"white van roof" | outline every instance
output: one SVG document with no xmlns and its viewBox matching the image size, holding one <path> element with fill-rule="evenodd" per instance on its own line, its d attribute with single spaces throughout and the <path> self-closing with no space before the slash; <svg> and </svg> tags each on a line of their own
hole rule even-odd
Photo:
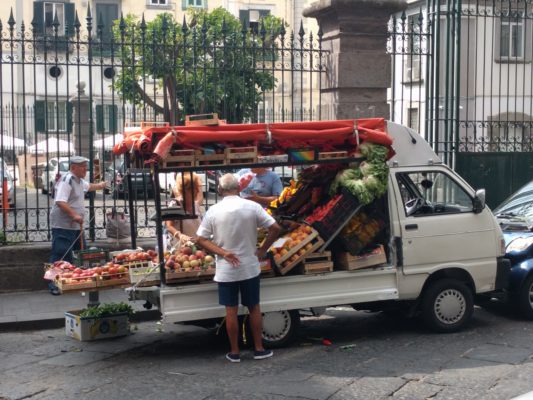
<svg viewBox="0 0 533 400">
<path fill-rule="evenodd" d="M 390 167 L 405 166 L 416 166 L 434 164 L 441 164 L 442 161 L 427 142 L 420 134 L 408 127 L 389 121 L 387 121 L 387 133 L 393 138 L 393 142 L 392 146 L 396 154 L 388 162 Z"/>
</svg>

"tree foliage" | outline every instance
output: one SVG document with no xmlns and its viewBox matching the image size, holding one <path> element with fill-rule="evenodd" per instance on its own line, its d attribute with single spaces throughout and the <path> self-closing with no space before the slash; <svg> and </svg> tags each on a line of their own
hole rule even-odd
<svg viewBox="0 0 533 400">
<path fill-rule="evenodd" d="M 276 17 L 268 16 L 261 20 L 259 32 L 254 33 L 242 27 L 240 21 L 222 7 L 210 11 L 189 9 L 182 23 L 176 22 L 170 13 L 159 14 L 154 20 L 147 22 L 133 15 L 129 15 L 117 21 L 113 27 L 114 41 L 118 43 L 119 55 L 123 66 L 114 83 L 114 88 L 126 100 L 138 105 L 153 107 L 156 112 L 164 114 L 164 119 L 174 125 L 183 120 L 185 114 L 217 112 L 233 123 L 253 118 L 263 94 L 275 87 L 275 81 L 270 64 L 277 56 L 277 38 L 285 33 L 283 22 Z"/>
</svg>

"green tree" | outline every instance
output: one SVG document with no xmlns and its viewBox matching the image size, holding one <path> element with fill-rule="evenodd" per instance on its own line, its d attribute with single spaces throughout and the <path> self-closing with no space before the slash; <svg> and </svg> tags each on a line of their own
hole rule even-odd
<svg viewBox="0 0 533 400">
<path fill-rule="evenodd" d="M 278 38 L 285 33 L 282 20 L 272 16 L 267 16 L 261 20 L 259 32 L 254 33 L 242 27 L 240 21 L 222 7 L 210 11 L 189 9 L 183 23 L 177 23 L 169 13 L 159 14 L 153 21 L 147 22 L 131 15 L 118 20 L 113 28 L 114 38 L 119 50 L 118 55 L 124 65 L 113 86 L 126 100 L 138 105 L 148 105 L 173 125 L 183 120 L 186 114 L 217 112 L 232 122 L 239 122 L 245 119 L 253 119 L 264 92 L 271 90 L 276 86 L 271 62 L 276 59 Z M 160 93 L 156 99 L 154 84 Z"/>
</svg>

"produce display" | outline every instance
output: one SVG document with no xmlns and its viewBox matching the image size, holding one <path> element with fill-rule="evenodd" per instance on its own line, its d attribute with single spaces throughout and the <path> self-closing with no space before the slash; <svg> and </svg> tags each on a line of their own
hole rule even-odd
<svg viewBox="0 0 533 400">
<path fill-rule="evenodd" d="M 165 270 L 168 272 L 180 272 L 184 273 L 199 272 L 212 272 L 214 275 L 215 267 L 215 261 L 214 257 L 199 249 L 194 245 L 192 246 L 186 246 L 182 247 L 173 254 L 167 253 L 165 256 Z"/>
<path fill-rule="evenodd" d="M 112 262 L 108 262 L 102 266 L 97 266 L 92 268 L 84 269 L 71 265 L 63 261 L 61 268 L 64 270 L 56 275 L 55 280 L 59 288 L 64 291 L 90 288 L 92 287 L 115 286 L 129 283 L 128 267 L 123 265 L 117 264 Z"/>
</svg>

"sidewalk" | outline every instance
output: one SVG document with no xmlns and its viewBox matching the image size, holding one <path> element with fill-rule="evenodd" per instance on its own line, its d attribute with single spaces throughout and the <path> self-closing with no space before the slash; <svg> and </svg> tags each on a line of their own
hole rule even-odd
<svg viewBox="0 0 533 400">
<path fill-rule="evenodd" d="M 64 325 L 65 311 L 77 310 L 87 307 L 89 296 L 87 291 L 84 296 L 80 293 L 63 294 L 59 296 L 53 296 L 47 291 L 32 291 L 5 293 L 0 293 L 0 330 L 34 329 L 55 328 Z M 124 289 L 99 291 L 99 303 L 120 302 L 128 302 L 128 297 Z M 144 309 L 142 300 L 129 303 L 136 312 L 136 320 L 159 319 L 159 312 L 155 307 L 151 310 Z"/>
</svg>

